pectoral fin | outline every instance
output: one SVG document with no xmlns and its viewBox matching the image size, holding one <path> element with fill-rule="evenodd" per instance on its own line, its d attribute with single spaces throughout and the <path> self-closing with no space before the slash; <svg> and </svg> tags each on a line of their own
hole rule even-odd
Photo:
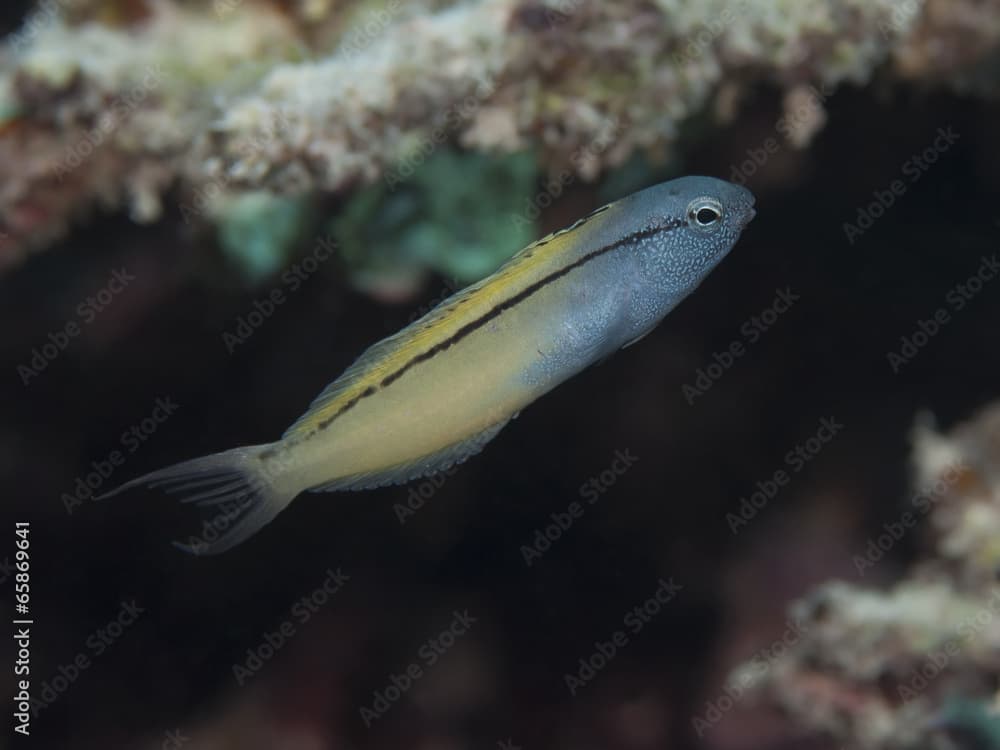
<svg viewBox="0 0 1000 750">
<path fill-rule="evenodd" d="M 624 344 L 621 348 L 623 350 L 627 348 L 640 341 L 647 336 L 652 332 L 653 328 L 651 328 Z"/>
</svg>

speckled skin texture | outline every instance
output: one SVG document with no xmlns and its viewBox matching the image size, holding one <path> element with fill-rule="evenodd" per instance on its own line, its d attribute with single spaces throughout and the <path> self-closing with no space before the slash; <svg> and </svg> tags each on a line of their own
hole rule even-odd
<svg viewBox="0 0 1000 750">
<path fill-rule="evenodd" d="M 545 293 L 560 301 L 551 310 L 552 345 L 547 355 L 534 360 L 525 372 L 525 381 L 541 394 L 574 374 L 649 332 L 665 315 L 694 290 L 731 249 L 754 214 L 752 193 L 740 186 L 713 178 L 692 176 L 677 179 L 636 193 L 617 203 L 609 220 L 594 228 L 589 237 L 581 236 L 581 244 L 593 250 L 635 233 L 650 232 L 592 260 L 556 282 Z M 688 214 L 692 203 L 703 198 L 713 199 L 723 210 L 717 227 L 709 230 L 699 228 Z"/>
<path fill-rule="evenodd" d="M 749 190 L 734 184 L 706 177 L 685 177 L 645 190 L 626 199 L 635 215 L 646 217 L 647 224 L 665 223 L 671 219 L 684 220 L 685 226 L 640 241 L 625 254 L 635 266 L 630 317 L 635 327 L 632 334 L 645 332 L 695 289 L 714 267 L 728 254 L 755 213 L 753 207 L 754 199 Z M 703 197 L 715 198 L 724 210 L 718 228 L 706 231 L 698 227 L 685 213 L 693 201 Z"/>
</svg>

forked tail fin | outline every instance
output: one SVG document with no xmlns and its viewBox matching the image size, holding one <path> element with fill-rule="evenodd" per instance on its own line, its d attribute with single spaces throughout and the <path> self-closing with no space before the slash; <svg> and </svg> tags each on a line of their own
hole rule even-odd
<svg viewBox="0 0 1000 750">
<path fill-rule="evenodd" d="M 179 463 L 132 480 L 95 499 L 104 499 L 136 487 L 164 488 L 167 493 L 181 495 L 180 501 L 212 509 L 212 516 L 204 521 L 199 535 L 190 537 L 186 542 L 173 542 L 176 547 L 192 554 L 219 554 L 247 539 L 270 521 L 293 500 L 297 492 L 282 487 L 287 483 L 275 481 L 281 478 L 260 457 L 271 445 L 242 447 Z"/>
</svg>

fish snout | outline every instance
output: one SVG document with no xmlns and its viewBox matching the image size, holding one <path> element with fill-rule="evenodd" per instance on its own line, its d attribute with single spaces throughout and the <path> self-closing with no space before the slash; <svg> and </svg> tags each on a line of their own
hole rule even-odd
<svg viewBox="0 0 1000 750">
<path fill-rule="evenodd" d="M 755 203 L 755 197 L 749 190 L 741 186 L 741 199 L 739 203 L 740 211 L 740 221 L 739 221 L 741 232 L 754 219 L 757 213 L 754 207 Z"/>
</svg>

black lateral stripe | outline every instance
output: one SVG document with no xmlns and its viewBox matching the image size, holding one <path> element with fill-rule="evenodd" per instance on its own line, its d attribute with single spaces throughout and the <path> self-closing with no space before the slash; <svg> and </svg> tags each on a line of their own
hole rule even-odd
<svg viewBox="0 0 1000 750">
<path fill-rule="evenodd" d="M 416 355 L 395 371 L 386 376 L 379 384 L 377 388 L 370 386 L 363 392 L 346 403 L 333 415 L 319 424 L 317 429 L 324 429 L 338 417 L 353 407 L 362 399 L 393 383 L 414 366 L 430 359 L 449 348 L 502 314 L 530 297 L 550 283 L 566 275 L 577 268 L 596 258 L 627 244 L 684 226 L 688 223 L 683 219 L 674 219 L 662 225 L 634 232 L 614 242 L 596 249 L 568 265 L 540 279 L 513 296 L 499 303 L 486 313 L 463 326 L 450 336 L 424 352 Z"/>
</svg>

